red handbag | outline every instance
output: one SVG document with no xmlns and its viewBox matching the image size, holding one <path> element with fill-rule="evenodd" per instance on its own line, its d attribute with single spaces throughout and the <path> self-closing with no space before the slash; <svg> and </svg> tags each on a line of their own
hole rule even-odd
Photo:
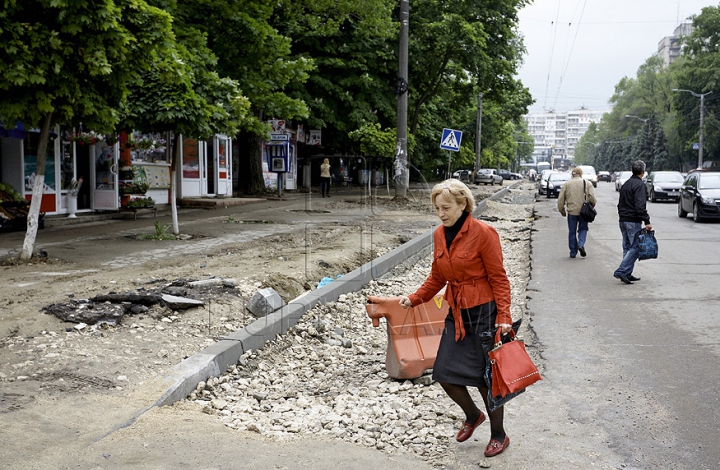
<svg viewBox="0 0 720 470">
<path fill-rule="evenodd" d="M 510 342 L 503 343 L 501 339 L 501 330 L 499 327 L 495 336 L 495 347 L 488 354 L 491 362 L 492 378 L 492 396 L 505 396 L 523 389 L 542 379 L 536 367 L 526 351 L 523 340 L 517 339 L 514 331 L 510 329 Z"/>
</svg>

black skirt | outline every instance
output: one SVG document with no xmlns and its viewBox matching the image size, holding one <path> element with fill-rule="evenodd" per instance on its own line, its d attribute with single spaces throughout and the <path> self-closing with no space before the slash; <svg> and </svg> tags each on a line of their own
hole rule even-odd
<svg viewBox="0 0 720 470">
<path fill-rule="evenodd" d="M 490 388 L 484 378 L 486 365 L 489 360 L 486 351 L 490 351 L 494 339 L 497 311 L 496 303 L 492 301 L 469 309 L 461 309 L 466 334 L 464 338 L 458 341 L 455 340 L 455 324 L 451 310 L 445 320 L 445 327 L 442 335 L 433 370 L 433 380 L 447 383 L 484 388 Z"/>
</svg>

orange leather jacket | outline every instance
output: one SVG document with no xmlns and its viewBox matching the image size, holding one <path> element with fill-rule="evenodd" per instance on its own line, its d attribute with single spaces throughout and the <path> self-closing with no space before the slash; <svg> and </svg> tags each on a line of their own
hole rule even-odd
<svg viewBox="0 0 720 470">
<path fill-rule="evenodd" d="M 408 296 L 413 307 L 429 300 L 446 285 L 445 297 L 453 313 L 455 321 L 456 340 L 462 339 L 465 335 L 464 326 L 461 317 L 460 310 L 474 307 L 495 300 L 497 307 L 496 324 L 512 324 L 512 319 L 510 311 L 511 297 L 511 287 L 503 263 L 502 251 L 499 236 L 494 228 L 470 216 L 463 225 L 453 241 L 449 250 L 446 247 L 445 229 L 442 225 L 434 231 L 434 257 L 430 276 L 415 293 Z"/>
</svg>

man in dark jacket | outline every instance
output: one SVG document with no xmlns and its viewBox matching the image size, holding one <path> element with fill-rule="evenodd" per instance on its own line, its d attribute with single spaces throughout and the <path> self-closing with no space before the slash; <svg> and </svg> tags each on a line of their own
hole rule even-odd
<svg viewBox="0 0 720 470">
<path fill-rule="evenodd" d="M 619 224 L 623 240 L 623 259 L 620 265 L 614 272 L 614 277 L 626 284 L 632 284 L 640 279 L 632 275 L 635 262 L 638 258 L 639 240 L 638 236 L 643 229 L 642 224 L 646 224 L 644 229 L 650 231 L 652 227 L 646 207 L 647 195 L 647 190 L 642 178 L 645 172 L 645 162 L 638 160 L 632 164 L 632 176 L 621 186 L 618 205 Z"/>
</svg>

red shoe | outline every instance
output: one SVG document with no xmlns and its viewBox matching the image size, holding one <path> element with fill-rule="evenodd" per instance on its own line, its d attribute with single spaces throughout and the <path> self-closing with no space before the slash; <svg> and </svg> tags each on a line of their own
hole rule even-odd
<svg viewBox="0 0 720 470">
<path fill-rule="evenodd" d="M 508 436 L 506 435 L 503 443 L 501 443 L 497 440 L 491 439 L 486 447 L 484 454 L 487 457 L 493 457 L 503 452 L 509 445 L 510 441 Z"/>
<path fill-rule="evenodd" d="M 474 425 L 469 424 L 468 422 L 464 422 L 455 439 L 459 442 L 463 442 L 471 437 L 476 427 L 477 427 L 484 422 L 486 418 L 485 414 L 481 411 L 480 416 Z"/>
</svg>

